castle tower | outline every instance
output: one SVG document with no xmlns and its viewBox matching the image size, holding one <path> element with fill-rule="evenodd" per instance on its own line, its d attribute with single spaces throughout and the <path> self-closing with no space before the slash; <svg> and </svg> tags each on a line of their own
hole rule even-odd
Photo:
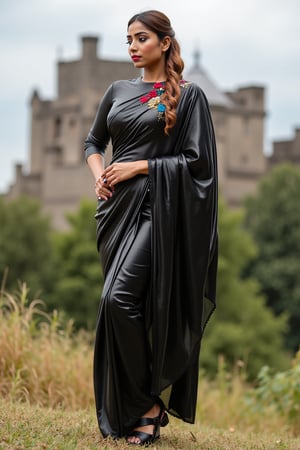
<svg viewBox="0 0 300 450">
<path fill-rule="evenodd" d="M 218 155 L 218 165 L 220 188 L 222 194 L 231 206 L 239 206 L 244 196 L 255 192 L 258 179 L 266 172 L 266 158 L 263 151 L 264 133 L 264 119 L 265 115 L 264 104 L 264 88 L 255 86 L 241 88 L 227 93 L 222 91 L 202 67 L 200 59 L 200 52 L 196 51 L 194 55 L 194 65 L 186 75 L 186 79 L 193 81 L 199 85 L 206 95 L 210 106 L 216 136 Z"/>
</svg>

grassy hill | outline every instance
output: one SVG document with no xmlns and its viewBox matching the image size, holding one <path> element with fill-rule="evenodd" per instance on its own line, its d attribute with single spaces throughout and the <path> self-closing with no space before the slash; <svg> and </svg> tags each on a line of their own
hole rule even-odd
<svg viewBox="0 0 300 450">
<path fill-rule="evenodd" d="M 70 411 L 66 410 L 45 408 L 0 400 L 0 450 L 42 449 L 63 450 L 97 450 L 101 449 L 106 450 L 114 449 L 125 450 L 131 448 L 122 440 L 115 442 L 101 438 L 97 426 L 94 411 L 88 410 Z M 228 429 L 213 428 L 214 424 L 210 426 L 197 424 L 193 425 L 181 424 L 178 420 L 171 418 L 169 426 L 163 429 L 160 440 L 155 443 L 151 448 L 170 450 L 217 450 L 264 449 L 273 450 L 277 449 L 300 450 L 300 438 L 294 438 L 281 429 L 274 433 L 266 432 L 258 433 L 249 429 L 241 429 L 237 430 L 232 427 Z"/>
</svg>

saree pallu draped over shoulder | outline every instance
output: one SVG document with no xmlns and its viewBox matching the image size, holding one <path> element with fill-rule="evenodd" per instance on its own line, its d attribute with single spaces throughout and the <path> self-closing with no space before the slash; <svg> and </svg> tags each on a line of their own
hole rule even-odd
<svg viewBox="0 0 300 450">
<path fill-rule="evenodd" d="M 106 107 L 107 127 L 113 143 L 113 162 L 147 159 L 149 166 L 149 176 L 140 175 L 117 185 L 112 198 L 107 201 L 100 201 L 97 211 L 97 241 L 105 279 L 98 317 L 95 346 L 94 377 L 96 404 L 99 425 L 104 436 L 109 435 L 116 437 L 124 435 L 137 418 L 151 407 L 146 397 L 144 404 L 127 406 L 130 401 L 120 387 L 122 374 L 118 370 L 120 358 L 126 366 L 126 355 L 119 354 L 116 330 L 107 311 L 106 300 L 125 259 L 135 240 L 143 203 L 146 198 L 150 198 L 151 224 L 151 270 L 148 290 L 144 301 L 143 310 L 147 351 L 149 356 L 149 393 L 153 398 L 161 396 L 169 412 L 187 422 L 194 423 L 198 381 L 198 365 L 201 339 L 207 322 L 215 307 L 218 248 L 217 237 L 217 162 L 214 132 L 206 96 L 196 84 L 188 83 L 183 87 L 177 110 L 177 123 L 168 136 L 163 133 L 163 123 L 159 123 L 156 112 L 139 103 L 139 97 L 149 90 L 149 86 L 139 80 L 115 83 L 109 90 L 105 102 L 98 113 L 98 121 Z M 97 119 L 87 140 L 94 145 L 100 142 Z"/>
</svg>

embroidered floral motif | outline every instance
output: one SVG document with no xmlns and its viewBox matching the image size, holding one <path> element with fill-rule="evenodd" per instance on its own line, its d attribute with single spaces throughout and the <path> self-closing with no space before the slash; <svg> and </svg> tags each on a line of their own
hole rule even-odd
<svg viewBox="0 0 300 450">
<path fill-rule="evenodd" d="M 184 88 L 185 88 L 192 82 L 189 82 L 185 80 L 180 80 L 180 86 Z"/>
<path fill-rule="evenodd" d="M 166 110 L 166 106 L 165 105 L 161 100 L 161 95 L 165 92 L 165 88 L 163 83 L 159 82 L 158 83 L 154 83 L 153 88 L 152 90 L 147 93 L 147 94 L 141 97 L 140 98 L 140 102 L 143 103 L 147 103 L 149 108 L 156 109 L 158 113 L 158 119 L 160 120 L 164 118 L 164 114 Z M 184 80 L 180 80 L 180 86 L 184 88 L 186 88 L 189 83 L 190 85 L 190 83 Z"/>
<path fill-rule="evenodd" d="M 161 96 L 165 91 L 163 83 L 154 83 L 153 88 L 150 92 L 140 98 L 140 102 L 143 103 L 147 103 L 149 108 L 153 108 L 157 109 L 158 113 L 158 116 L 159 120 L 163 118 L 166 107 L 161 101 Z"/>
</svg>

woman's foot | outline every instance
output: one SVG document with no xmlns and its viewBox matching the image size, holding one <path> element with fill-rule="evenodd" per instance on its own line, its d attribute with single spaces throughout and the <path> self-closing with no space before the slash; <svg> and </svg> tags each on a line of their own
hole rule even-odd
<svg viewBox="0 0 300 450">
<path fill-rule="evenodd" d="M 126 439 L 127 443 L 135 445 L 143 445 L 152 442 L 159 437 L 160 418 L 163 412 L 161 408 L 158 404 L 154 404 L 152 408 L 141 418 L 140 423 L 145 425 L 134 428 L 132 432 L 128 435 Z M 147 422 L 150 422 L 148 425 Z M 146 420 L 150 419 L 149 421 Z"/>
</svg>

